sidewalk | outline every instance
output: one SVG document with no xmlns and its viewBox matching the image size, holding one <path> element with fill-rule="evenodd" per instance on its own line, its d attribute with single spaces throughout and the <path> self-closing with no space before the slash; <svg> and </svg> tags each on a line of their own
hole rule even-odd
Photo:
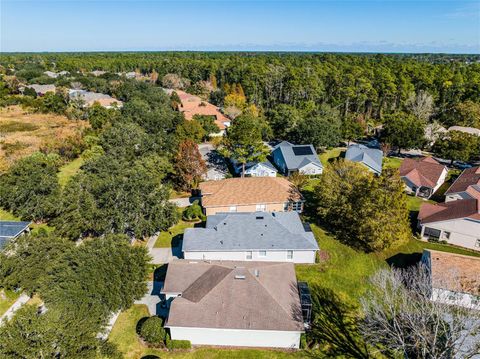
<svg viewBox="0 0 480 359">
<path fill-rule="evenodd" d="M 27 302 L 30 298 L 27 294 L 22 294 L 12 305 L 0 318 L 0 326 L 4 320 L 7 321 L 11 319 L 16 311 Z"/>
</svg>

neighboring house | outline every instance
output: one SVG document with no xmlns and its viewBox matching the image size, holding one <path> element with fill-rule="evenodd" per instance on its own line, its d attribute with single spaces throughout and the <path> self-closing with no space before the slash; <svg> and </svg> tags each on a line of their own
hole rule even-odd
<svg viewBox="0 0 480 359">
<path fill-rule="evenodd" d="M 299 172 L 306 175 L 315 175 L 323 173 L 323 167 L 314 148 L 311 144 L 303 145 L 294 145 L 286 141 L 283 141 L 273 148 L 272 155 L 273 161 L 283 174 L 290 175 L 295 172 Z"/>
<path fill-rule="evenodd" d="M 478 310 L 480 310 L 480 258 L 451 253 L 429 250 L 424 250 L 422 257 L 422 262 L 426 267 L 429 272 L 432 291 L 431 300 L 451 305 L 456 305 Z"/>
<path fill-rule="evenodd" d="M 100 93 L 91 92 L 84 90 L 79 90 L 69 89 L 69 96 L 70 100 L 78 100 L 83 102 L 85 107 L 91 107 L 95 102 L 106 108 L 120 108 L 123 106 L 123 102 L 114 98 L 109 95 Z"/>
<path fill-rule="evenodd" d="M 49 71 L 45 71 L 44 74 L 49 77 L 52 78 L 57 78 L 61 76 L 65 76 L 69 74 L 69 72 L 67 71 L 61 71 L 57 73 L 55 72 Z"/>
<path fill-rule="evenodd" d="M 263 162 L 251 162 L 245 164 L 245 176 L 250 177 L 276 177 L 278 172 L 276 168 L 272 165 L 270 161 L 267 160 Z M 231 160 L 232 164 L 235 174 L 241 176 L 243 168 L 242 164 L 234 160 Z"/>
<path fill-rule="evenodd" d="M 227 260 L 250 261 L 266 261 L 304 263 L 315 263 L 316 252 L 319 248 L 314 236 L 308 225 L 304 225 L 297 212 L 255 212 L 251 213 L 219 213 L 207 217 L 206 228 L 186 228 L 183 238 L 183 249 L 185 259 L 194 260 Z"/>
<path fill-rule="evenodd" d="M 458 131 L 473 135 L 480 136 L 480 129 L 471 127 L 455 126 L 453 126 L 448 129 L 449 133 L 451 131 Z"/>
<path fill-rule="evenodd" d="M 399 170 L 400 171 L 400 175 L 405 184 L 407 192 L 416 196 L 422 197 L 427 199 L 431 197 L 445 181 L 448 171 L 447 167 L 441 164 L 431 157 L 424 157 L 420 159 L 412 159 L 408 158 L 404 159 Z"/>
<path fill-rule="evenodd" d="M 178 111 L 182 112 L 187 120 L 192 120 L 195 115 L 211 116 L 216 124 L 221 131 L 215 135 L 222 135 L 225 133 L 225 129 L 230 125 L 230 120 L 222 113 L 218 107 L 208 102 L 203 100 L 199 96 L 192 95 L 180 90 L 165 89 L 165 92 L 170 95 L 175 91 L 181 100 L 181 104 Z"/>
<path fill-rule="evenodd" d="M 202 206 L 206 215 L 212 215 L 221 212 L 249 212 L 262 211 L 277 212 L 294 210 L 300 213 L 303 209 L 304 199 L 300 193 L 287 179 L 279 177 L 245 177 L 243 178 L 233 178 L 214 181 L 202 182 L 199 186 Z"/>
<path fill-rule="evenodd" d="M 480 191 L 480 166 L 472 167 L 464 170 L 461 174 L 447 190 L 445 193 L 446 198 L 445 199 L 446 202 L 457 200 L 477 198 Z"/>
<path fill-rule="evenodd" d="M 6 244 L 10 241 L 29 231 L 30 222 L 14 221 L 0 221 L 0 252 Z"/>
<path fill-rule="evenodd" d="M 51 84 L 45 85 L 36 84 L 32 84 L 32 85 L 25 86 L 34 90 L 38 96 L 43 96 L 47 93 L 49 92 L 54 93 L 56 92 L 56 88 L 55 85 Z"/>
<path fill-rule="evenodd" d="M 381 150 L 375 148 L 371 148 L 361 144 L 353 144 L 348 147 L 345 155 L 345 159 L 354 162 L 361 163 L 366 167 L 372 172 L 377 175 L 381 175 L 382 171 L 383 153 Z"/>
<path fill-rule="evenodd" d="M 425 240 L 442 241 L 455 245 L 478 251 L 480 251 L 480 190 L 477 198 L 459 200 L 436 204 L 426 203 L 422 204 L 418 216 L 421 233 L 421 238 Z"/>
<path fill-rule="evenodd" d="M 188 340 L 195 345 L 205 345 L 254 347 L 299 348 L 301 334 L 305 332 L 305 321 L 303 315 L 303 308 L 307 313 L 312 307 L 302 307 L 293 263 L 214 261 L 195 261 L 180 260 L 169 263 L 164 285 L 161 293 L 165 295 L 170 305 L 169 312 L 165 325 L 170 330 L 171 340 Z"/>
<path fill-rule="evenodd" d="M 91 74 L 97 77 L 106 74 L 106 71 L 99 70 L 95 70 L 91 72 Z"/>
</svg>

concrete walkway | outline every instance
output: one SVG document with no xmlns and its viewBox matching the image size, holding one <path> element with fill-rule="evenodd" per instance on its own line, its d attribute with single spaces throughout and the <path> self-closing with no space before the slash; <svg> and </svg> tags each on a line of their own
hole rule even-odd
<svg viewBox="0 0 480 359">
<path fill-rule="evenodd" d="M 167 308 L 161 308 L 161 304 L 160 293 L 161 289 L 163 286 L 163 282 L 159 281 L 150 281 L 146 284 L 148 285 L 148 290 L 144 297 L 133 304 L 143 304 L 147 306 L 151 316 L 156 315 L 165 317 L 167 312 Z"/>
<path fill-rule="evenodd" d="M 4 320 L 7 321 L 11 319 L 16 311 L 22 307 L 30 298 L 29 296 L 25 294 L 21 294 L 20 296 L 12 305 L 0 318 L 0 326 Z"/>
<path fill-rule="evenodd" d="M 176 204 L 178 207 L 183 208 L 187 207 L 192 204 L 195 199 L 199 199 L 198 198 L 192 197 L 185 197 L 183 198 L 173 198 L 168 201 L 175 204 Z"/>
</svg>

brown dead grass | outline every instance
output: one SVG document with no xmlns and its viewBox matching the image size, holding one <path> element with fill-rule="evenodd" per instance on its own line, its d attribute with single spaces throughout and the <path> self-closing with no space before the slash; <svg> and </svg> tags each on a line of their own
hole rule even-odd
<svg viewBox="0 0 480 359">
<path fill-rule="evenodd" d="M 10 106 L 5 108 L 0 109 L 0 172 L 10 166 L 14 161 L 38 151 L 44 143 L 54 138 L 59 139 L 67 138 L 72 136 L 86 127 L 86 123 L 82 121 L 73 121 L 68 119 L 64 116 L 49 114 L 30 113 L 26 111 L 19 106 Z"/>
</svg>

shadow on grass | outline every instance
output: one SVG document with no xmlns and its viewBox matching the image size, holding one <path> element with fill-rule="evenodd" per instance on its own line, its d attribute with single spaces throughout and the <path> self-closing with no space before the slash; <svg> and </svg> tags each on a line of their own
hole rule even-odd
<svg viewBox="0 0 480 359">
<path fill-rule="evenodd" d="M 141 359 L 160 359 L 160 357 L 156 355 L 148 355 L 141 357 Z"/>
<path fill-rule="evenodd" d="M 143 317 L 137 322 L 136 327 L 136 331 L 137 335 L 140 335 L 141 328 L 144 323 L 147 319 L 149 319 L 148 315 L 147 317 Z"/>
<path fill-rule="evenodd" d="M 421 259 L 422 255 L 422 253 L 398 253 L 389 258 L 385 259 L 389 266 L 401 269 L 405 269 L 412 266 L 417 265 Z"/>
<path fill-rule="evenodd" d="M 356 309 L 352 306 L 342 301 L 332 290 L 313 285 L 311 288 L 313 310 L 311 330 L 307 334 L 307 341 L 310 347 L 319 345 L 325 357 L 365 358 L 370 358 L 369 352 L 367 347 L 361 336 L 358 326 L 358 314 Z"/>
</svg>

